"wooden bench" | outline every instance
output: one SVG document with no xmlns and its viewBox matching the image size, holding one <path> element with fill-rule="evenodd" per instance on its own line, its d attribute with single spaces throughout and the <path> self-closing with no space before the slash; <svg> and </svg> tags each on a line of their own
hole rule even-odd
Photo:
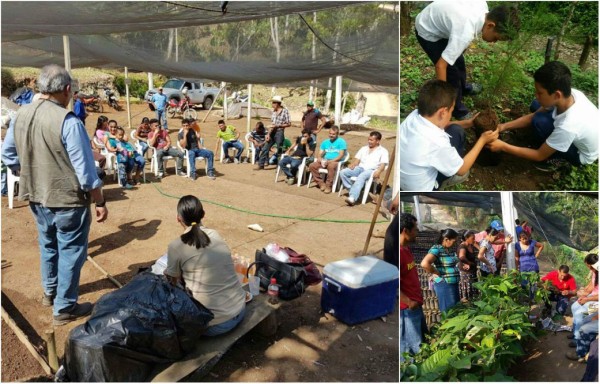
<svg viewBox="0 0 600 384">
<path fill-rule="evenodd" d="M 211 337 L 202 337 L 199 341 L 197 347 L 182 359 L 169 365 L 159 365 L 152 375 L 152 382 L 177 382 L 192 374 L 197 378 L 205 376 L 231 347 L 234 343 L 255 327 L 261 335 L 268 336 L 274 335 L 277 329 L 277 322 L 276 311 L 281 304 L 272 305 L 267 302 L 268 296 L 264 293 L 259 295 L 246 305 L 246 313 L 242 322 L 230 332 L 219 336 Z"/>
</svg>

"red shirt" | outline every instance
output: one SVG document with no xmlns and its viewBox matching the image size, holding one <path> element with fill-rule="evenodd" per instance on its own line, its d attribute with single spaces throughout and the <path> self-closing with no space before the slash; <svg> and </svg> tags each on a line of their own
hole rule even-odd
<svg viewBox="0 0 600 384">
<path fill-rule="evenodd" d="M 168 132 L 165 130 L 161 129 L 158 134 L 157 140 L 155 142 L 154 147 L 160 149 L 161 149 L 165 148 L 167 144 L 167 140 Z M 152 131 L 148 133 L 148 140 L 151 140 L 154 136 L 155 135 L 154 131 Z"/>
<path fill-rule="evenodd" d="M 400 290 L 411 299 L 422 304 L 423 300 L 417 266 L 414 260 L 414 257 L 408 247 L 400 247 Z M 408 309 L 408 305 L 400 301 L 400 309 Z"/>
<path fill-rule="evenodd" d="M 558 270 L 550 272 L 544 276 L 541 280 L 551 281 L 553 285 L 561 291 L 567 290 L 571 291 L 572 290 L 576 290 L 576 283 L 574 278 L 569 273 L 565 279 L 565 280 L 561 281 L 558 276 Z"/>
</svg>

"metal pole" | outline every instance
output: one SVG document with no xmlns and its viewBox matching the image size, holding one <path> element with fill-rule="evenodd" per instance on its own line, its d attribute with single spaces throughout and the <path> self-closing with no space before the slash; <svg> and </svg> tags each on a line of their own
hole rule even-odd
<svg viewBox="0 0 600 384">
<path fill-rule="evenodd" d="M 148 89 L 150 90 L 154 88 L 153 81 L 153 74 L 150 72 L 148 72 Z"/>
<path fill-rule="evenodd" d="M 248 84 L 248 93 L 247 112 L 247 133 L 251 131 L 251 119 L 252 107 L 251 109 L 252 103 L 252 84 Z"/>
<path fill-rule="evenodd" d="M 64 54 L 65 68 L 67 72 L 71 75 L 71 66 L 70 47 L 70 43 L 68 35 L 63 35 L 63 48 Z M 73 102 L 72 98 L 71 98 L 67 107 L 67 109 L 72 110 L 73 108 Z"/>
<path fill-rule="evenodd" d="M 128 69 L 127 67 L 124 67 L 125 75 L 125 79 L 126 99 L 127 112 L 128 120 L 128 129 L 132 129 L 131 119 L 130 98 L 129 86 Z"/>
<path fill-rule="evenodd" d="M 512 192 L 500 192 L 501 198 L 502 214 L 502 218 L 505 236 L 511 235 L 515 236 L 515 221 L 513 208 L 514 206 L 513 201 L 513 197 Z M 506 245 L 506 251 L 507 269 L 511 270 L 516 268 L 515 255 L 515 245 L 514 241 Z M 497 268 L 501 268 L 501 266 L 497 266 Z"/>
<path fill-rule="evenodd" d="M 339 127 L 340 127 L 341 121 L 341 111 L 342 89 L 342 76 L 336 76 L 336 85 L 335 106 L 335 116 L 334 114 L 335 124 Z"/>
<path fill-rule="evenodd" d="M 227 121 L 228 117 L 228 110 L 227 89 L 226 87 L 227 83 L 225 82 L 221 82 L 221 87 L 224 91 L 224 95 L 223 106 L 224 111 L 223 116 L 224 116 L 224 120 Z"/>
<path fill-rule="evenodd" d="M 423 225 L 421 220 L 420 209 L 419 197 L 416 195 L 414 196 L 413 197 L 415 207 L 414 214 L 414 215 L 417 219 L 417 224 L 418 222 L 419 229 L 422 229 L 422 225 Z"/>
</svg>

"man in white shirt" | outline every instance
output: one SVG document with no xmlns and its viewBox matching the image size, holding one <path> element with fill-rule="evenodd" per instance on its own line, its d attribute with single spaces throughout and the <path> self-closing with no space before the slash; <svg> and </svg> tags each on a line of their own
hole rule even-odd
<svg viewBox="0 0 600 384">
<path fill-rule="evenodd" d="M 466 82 L 466 68 L 463 53 L 479 33 L 485 42 L 495 42 L 499 40 L 509 40 L 511 33 L 519 29 L 519 22 L 515 9 L 504 6 L 499 6 L 488 12 L 488 6 L 484 0 L 470 1 L 434 1 L 426 7 L 416 16 L 415 27 L 418 41 L 435 66 L 436 78 L 451 83 L 457 90 L 456 105 L 453 113 L 454 117 L 460 120 L 470 118 L 469 111 L 462 102 L 463 94 L 475 93 L 479 87 L 474 87 Z"/>
<path fill-rule="evenodd" d="M 593 163 L 598 159 L 598 136 L 600 117 L 598 107 L 591 103 L 583 93 L 571 87 L 571 74 L 569 68 L 561 62 L 554 61 L 545 64 L 534 73 L 535 97 L 530 109 L 532 113 L 528 114 L 510 122 L 499 124 L 500 132 L 508 130 L 519 129 L 531 127 L 538 140 L 534 145 L 539 147 L 537 149 L 515 146 L 500 140 L 496 140 L 488 145 L 492 151 L 502 151 L 526 159 L 539 162 L 549 159 L 563 159 L 576 166 Z"/>
<path fill-rule="evenodd" d="M 419 91 L 418 104 L 418 110 L 413 111 L 400 125 L 400 188 L 404 191 L 430 191 L 440 189 L 463 182 L 468 178 L 469 171 L 483 147 L 498 138 L 498 130 L 483 132 L 471 150 L 465 156 L 465 134 L 464 129 L 473 127 L 473 119 L 455 122 L 449 126 L 452 113 L 456 91 L 452 85 L 440 80 L 430 80 L 423 85 Z"/>
<path fill-rule="evenodd" d="M 348 167 L 344 169 L 340 172 L 340 177 L 345 188 L 349 190 L 349 196 L 345 200 L 348 205 L 353 206 L 358 199 L 361 191 L 365 184 L 372 174 L 374 180 L 379 178 L 385 167 L 389 162 L 389 155 L 387 150 L 379 145 L 382 137 L 381 132 L 373 131 L 369 134 L 368 145 L 361 148 L 357 153 L 355 157 Z M 356 181 L 352 182 L 351 177 L 356 177 Z"/>
</svg>

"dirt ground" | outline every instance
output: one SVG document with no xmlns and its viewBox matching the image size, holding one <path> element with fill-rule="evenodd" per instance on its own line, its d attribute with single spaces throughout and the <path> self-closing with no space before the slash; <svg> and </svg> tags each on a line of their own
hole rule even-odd
<svg viewBox="0 0 600 384">
<path fill-rule="evenodd" d="M 215 229 L 223 236 L 233 253 L 253 259 L 255 250 L 273 242 L 289 246 L 310 256 L 321 268 L 327 263 L 361 254 L 370 224 L 313 222 L 290 218 L 262 216 L 227 208 L 231 206 L 247 211 L 296 217 L 370 221 L 375 206 L 371 204 L 348 207 L 337 194 L 325 195 L 315 188 L 288 186 L 281 175 L 279 182 L 274 183 L 275 167 L 257 172 L 251 164 L 215 164 L 217 179 L 211 182 L 201 170 L 197 182 L 174 175 L 174 161 L 167 165 L 168 175 L 159 181 L 147 172 L 148 183 L 128 191 L 121 189 L 111 177 L 107 179 L 104 191 L 110 216 L 105 223 L 92 223 L 88 254 L 120 282 L 127 283 L 140 267 L 150 266 L 164 253 L 169 242 L 180 234 L 181 230 L 175 219 L 176 197 L 193 193 L 205 203 L 206 216 L 203 225 Z M 398 308 L 384 321 L 379 319 L 350 327 L 320 312 L 320 285 L 309 288 L 301 298 L 282 305 L 279 330 L 274 337 L 265 339 L 252 332 L 240 340 L 221 360 L 205 380 L 216 381 L 398 381 Z M 52 326 L 51 309 L 40 305 L 42 293 L 39 269 L 39 253 L 35 223 L 26 203 L 15 201 L 15 209 L 7 210 L 7 198 L 2 198 L 2 259 L 13 263 L 2 271 L 2 293 L 14 306 L 5 307 L 44 356 L 46 347 L 39 335 Z M 2 381 L 22 379 L 42 374 L 36 364 L 23 363 L 29 356 L 3 324 L 2 336 Z M 80 286 L 80 301 L 95 301 L 116 287 L 87 261 L 82 270 Z M 211 114 L 206 123 L 201 123 L 207 147 L 214 150 L 217 115 Z M 344 136 L 353 155 L 367 142 L 367 132 L 348 132 Z M 85 321 L 81 320 L 55 329 L 57 347 L 60 358 L 70 330 Z M 154 116 L 145 105 L 134 105 L 132 111 L 134 128 L 146 116 Z M 373 237 L 368 252 L 382 258 L 383 238 Z M 126 113 L 105 109 L 105 115 L 126 126 Z M 384 133 L 383 145 L 390 150 L 395 142 L 394 132 Z M 172 141 L 180 127 L 180 119 L 169 119 Z M 388 222 L 380 215 L 374 231 L 384 233 Z M 228 121 L 242 132 L 246 131 L 246 119 Z M 90 114 L 86 128 L 91 135 L 98 114 Z M 246 229 L 252 223 L 259 223 L 266 231 L 261 233 Z M 290 128 L 290 136 L 299 134 L 300 128 L 293 112 L 294 127 Z M 199 111 L 200 121 L 207 112 Z M 326 137 L 322 131 L 319 141 Z"/>
</svg>

